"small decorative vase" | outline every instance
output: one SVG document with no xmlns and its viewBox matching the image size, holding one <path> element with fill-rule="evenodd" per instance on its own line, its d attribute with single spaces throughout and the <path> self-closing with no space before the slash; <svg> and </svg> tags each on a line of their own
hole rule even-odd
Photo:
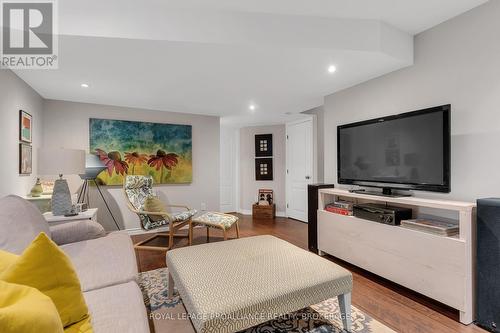
<svg viewBox="0 0 500 333">
<path fill-rule="evenodd" d="M 32 197 L 39 197 L 42 195 L 43 191 L 42 184 L 41 186 L 40 178 L 37 178 L 36 182 L 32 189 L 30 193 Z"/>
</svg>

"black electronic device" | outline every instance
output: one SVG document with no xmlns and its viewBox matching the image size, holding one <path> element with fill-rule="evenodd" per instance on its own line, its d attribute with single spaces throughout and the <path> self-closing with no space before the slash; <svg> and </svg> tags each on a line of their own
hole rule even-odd
<svg viewBox="0 0 500 333">
<path fill-rule="evenodd" d="M 339 184 L 347 184 L 383 188 L 383 194 L 387 196 L 392 195 L 391 189 L 402 190 L 418 190 L 442 192 L 450 192 L 450 144 L 451 140 L 450 127 L 450 104 L 436 107 L 339 126 L 337 130 L 337 171 Z"/>
<path fill-rule="evenodd" d="M 355 204 L 353 207 L 353 215 L 356 217 L 389 225 L 400 225 L 401 220 L 408 219 L 412 219 L 412 210 L 408 208 L 394 207 L 378 204 L 369 203 L 365 204 Z"/>
<path fill-rule="evenodd" d="M 500 198 L 477 199 L 477 262 L 476 267 L 477 271 L 476 280 L 476 323 L 480 326 L 492 332 L 500 332 Z"/>
<path fill-rule="evenodd" d="M 308 246 L 309 250 L 315 253 L 318 253 L 317 226 L 318 195 L 318 190 L 328 188 L 334 188 L 334 184 L 317 183 L 319 184 L 309 184 L 308 187 Z"/>
</svg>

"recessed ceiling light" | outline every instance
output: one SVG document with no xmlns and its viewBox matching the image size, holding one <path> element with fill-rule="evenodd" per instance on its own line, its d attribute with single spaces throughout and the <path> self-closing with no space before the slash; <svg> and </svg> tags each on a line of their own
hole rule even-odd
<svg viewBox="0 0 500 333">
<path fill-rule="evenodd" d="M 254 111 L 256 110 L 256 105 L 252 104 L 249 105 L 249 110 Z"/>
<path fill-rule="evenodd" d="M 82 83 L 81 86 L 83 88 L 87 88 L 90 86 L 88 84 L 84 83 Z"/>
<path fill-rule="evenodd" d="M 334 73 L 337 69 L 336 66 L 332 65 L 331 64 L 328 68 L 328 72 L 330 73 Z"/>
</svg>

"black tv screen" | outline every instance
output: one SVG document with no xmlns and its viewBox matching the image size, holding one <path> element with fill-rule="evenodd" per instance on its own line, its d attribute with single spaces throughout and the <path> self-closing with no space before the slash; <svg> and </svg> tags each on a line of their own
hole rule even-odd
<svg viewBox="0 0 500 333">
<path fill-rule="evenodd" d="M 437 107 L 339 126 L 337 130 L 338 160 L 338 183 L 343 184 L 354 184 L 364 186 L 372 186 L 390 189 L 411 189 L 442 192 L 450 192 L 450 104 Z"/>
</svg>

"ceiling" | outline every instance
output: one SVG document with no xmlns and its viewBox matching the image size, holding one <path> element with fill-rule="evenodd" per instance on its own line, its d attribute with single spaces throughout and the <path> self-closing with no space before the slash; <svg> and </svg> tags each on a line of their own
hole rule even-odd
<svg viewBox="0 0 500 333">
<path fill-rule="evenodd" d="M 413 35 L 481 4 L 487 0 L 226 0 L 106 0 L 59 0 L 59 70 L 20 70 L 14 71 L 45 98 L 151 109 L 221 116 L 226 124 L 247 125 L 281 123 L 292 119 L 301 112 L 321 105 L 325 95 L 413 64 Z M 328 74 L 327 68 L 334 64 L 338 70 Z M 256 106 L 255 111 L 248 110 L 251 104 Z M 89 84 L 88 88 L 80 87 L 81 83 Z"/>
</svg>

